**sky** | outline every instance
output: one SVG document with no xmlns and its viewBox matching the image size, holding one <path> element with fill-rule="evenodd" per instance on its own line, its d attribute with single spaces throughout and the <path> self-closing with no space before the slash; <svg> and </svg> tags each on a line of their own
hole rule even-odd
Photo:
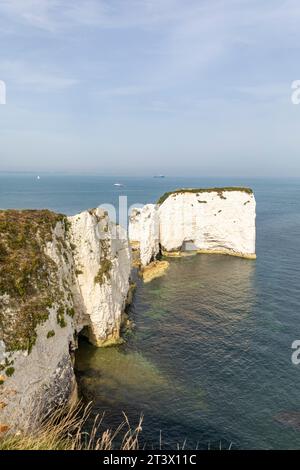
<svg viewBox="0 0 300 470">
<path fill-rule="evenodd" d="M 300 78 L 300 1 L 294 0 L 0 0 L 0 79 L 6 84 L 6 104 L 0 104 L 0 171 L 60 171 L 123 175 L 146 175 L 150 174 L 216 176 L 300 176 L 300 105 L 292 104 L 292 83 Z"/>
</svg>

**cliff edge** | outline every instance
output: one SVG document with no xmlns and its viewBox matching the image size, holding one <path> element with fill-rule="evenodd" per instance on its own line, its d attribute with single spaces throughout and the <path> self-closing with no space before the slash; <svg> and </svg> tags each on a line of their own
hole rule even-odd
<svg viewBox="0 0 300 470">
<path fill-rule="evenodd" d="M 0 429 L 23 429 L 35 427 L 39 420 L 53 409 L 76 399 L 76 382 L 73 369 L 73 365 L 78 333 L 83 330 L 93 344 L 100 346 L 117 342 L 120 337 L 120 327 L 128 293 L 131 266 L 130 249 L 126 235 L 110 221 L 106 213 L 98 209 L 68 217 L 48 211 L 0 211 Z"/>
</svg>

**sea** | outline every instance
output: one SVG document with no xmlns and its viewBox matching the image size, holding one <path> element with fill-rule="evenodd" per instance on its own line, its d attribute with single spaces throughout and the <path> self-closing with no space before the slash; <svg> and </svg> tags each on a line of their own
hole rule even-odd
<svg viewBox="0 0 300 470">
<path fill-rule="evenodd" d="M 185 187 L 249 186 L 254 190 L 257 206 L 257 260 L 249 260 L 221 255 L 196 255 L 170 260 L 170 268 L 166 275 L 145 285 L 139 280 L 132 304 L 128 313 L 134 324 L 134 328 L 126 332 L 124 344 L 114 347 L 98 349 L 81 339 L 76 358 L 76 370 L 83 400 L 93 402 L 90 423 L 98 413 L 102 418 L 103 427 L 116 429 L 126 415 L 133 429 L 143 416 L 141 443 L 145 448 L 188 449 L 300 449 L 300 366 L 292 361 L 292 343 L 300 338 L 300 179 L 169 177 L 164 178 L 53 174 L 41 174 L 39 180 L 34 173 L 0 173 L 0 208 L 46 208 L 69 215 L 103 204 L 119 205 L 119 196 L 127 196 L 129 205 L 154 203 L 164 192 Z"/>
</svg>

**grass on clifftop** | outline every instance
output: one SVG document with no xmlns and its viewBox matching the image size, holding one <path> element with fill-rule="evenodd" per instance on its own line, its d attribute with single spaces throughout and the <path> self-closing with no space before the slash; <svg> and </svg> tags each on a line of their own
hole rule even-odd
<svg viewBox="0 0 300 470">
<path fill-rule="evenodd" d="M 57 285 L 56 273 L 57 269 L 56 264 L 46 254 L 44 250 L 46 243 L 52 240 L 53 230 L 58 222 L 65 222 L 65 216 L 53 213 L 47 210 L 1 210 L 0 215 L 0 339 L 4 341 L 7 351 L 20 350 L 26 350 L 30 351 L 36 340 L 36 329 L 37 325 L 47 320 L 49 313 L 49 309 L 61 294 Z"/>
<path fill-rule="evenodd" d="M 56 411 L 35 430 L 31 432 L 15 433 L 11 432 L 0 425 L 0 451 L 10 450 L 29 450 L 33 451 L 50 450 L 86 450 L 103 451 L 120 450 L 127 451 L 143 449 L 147 448 L 141 438 L 142 432 L 143 416 L 140 417 L 136 426 L 132 427 L 125 413 L 123 411 L 123 419 L 120 425 L 115 429 L 108 428 L 103 424 L 104 414 L 96 416 L 91 423 L 91 403 L 85 407 L 81 403 L 73 405 L 70 409 L 61 409 Z M 208 449 L 229 450 L 232 448 L 232 442 L 226 447 L 222 446 L 222 442 L 218 441 L 213 447 L 208 443 Z M 151 445 L 150 450 L 169 448 L 164 446 L 161 433 L 156 446 Z M 188 450 L 185 439 L 183 443 L 179 443 L 174 447 L 178 450 Z M 91 430 L 87 433 L 86 426 L 87 421 Z M 198 444 L 193 449 L 198 451 Z"/>
<path fill-rule="evenodd" d="M 85 424 L 89 418 L 91 410 L 90 404 L 84 408 L 81 404 L 72 406 L 69 410 L 61 409 L 55 412 L 33 432 L 21 433 L 14 434 L 9 432 L 3 432 L 0 436 L 0 451 L 7 450 L 110 450 L 114 449 L 119 450 L 139 450 L 139 436 L 142 430 L 142 418 L 140 418 L 138 425 L 134 429 L 130 425 L 127 416 L 123 414 L 124 418 L 123 422 L 114 430 L 103 428 L 102 423 L 104 415 L 95 417 L 91 432 L 87 433 L 85 429 Z"/>
<path fill-rule="evenodd" d="M 207 193 L 216 192 L 221 199 L 225 199 L 224 195 L 223 197 L 223 192 L 230 191 L 244 192 L 248 194 L 253 194 L 253 190 L 251 188 L 243 187 L 218 187 L 220 188 L 214 187 L 216 188 L 183 188 L 168 192 L 165 193 L 161 196 L 157 202 L 158 205 L 161 205 L 169 196 L 178 194 L 191 193 L 195 193 L 200 195 L 200 193 Z"/>
</svg>

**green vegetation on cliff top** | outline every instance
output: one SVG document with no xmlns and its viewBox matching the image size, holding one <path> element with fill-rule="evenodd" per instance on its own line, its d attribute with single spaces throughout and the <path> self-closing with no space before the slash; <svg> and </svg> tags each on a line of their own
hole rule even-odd
<svg viewBox="0 0 300 470">
<path fill-rule="evenodd" d="M 231 192 L 235 191 L 240 192 L 244 192 L 248 194 L 253 194 L 253 190 L 251 188 L 243 187 L 216 187 L 214 188 L 183 188 L 168 192 L 164 193 L 159 199 L 157 202 L 158 205 L 160 205 L 170 196 L 178 194 L 191 193 L 195 193 L 200 195 L 200 193 L 207 193 L 216 192 L 221 199 L 227 199 L 223 196 L 223 192 Z"/>
<path fill-rule="evenodd" d="M 0 215 L 0 339 L 4 341 L 7 351 L 20 350 L 26 350 L 30 351 L 36 340 L 36 329 L 37 325 L 47 320 L 49 315 L 49 308 L 63 296 L 57 283 L 57 266 L 44 250 L 46 243 L 52 240 L 53 230 L 58 222 L 64 223 L 67 231 L 66 217 L 62 215 L 53 213 L 47 210 L 1 210 Z"/>
</svg>

